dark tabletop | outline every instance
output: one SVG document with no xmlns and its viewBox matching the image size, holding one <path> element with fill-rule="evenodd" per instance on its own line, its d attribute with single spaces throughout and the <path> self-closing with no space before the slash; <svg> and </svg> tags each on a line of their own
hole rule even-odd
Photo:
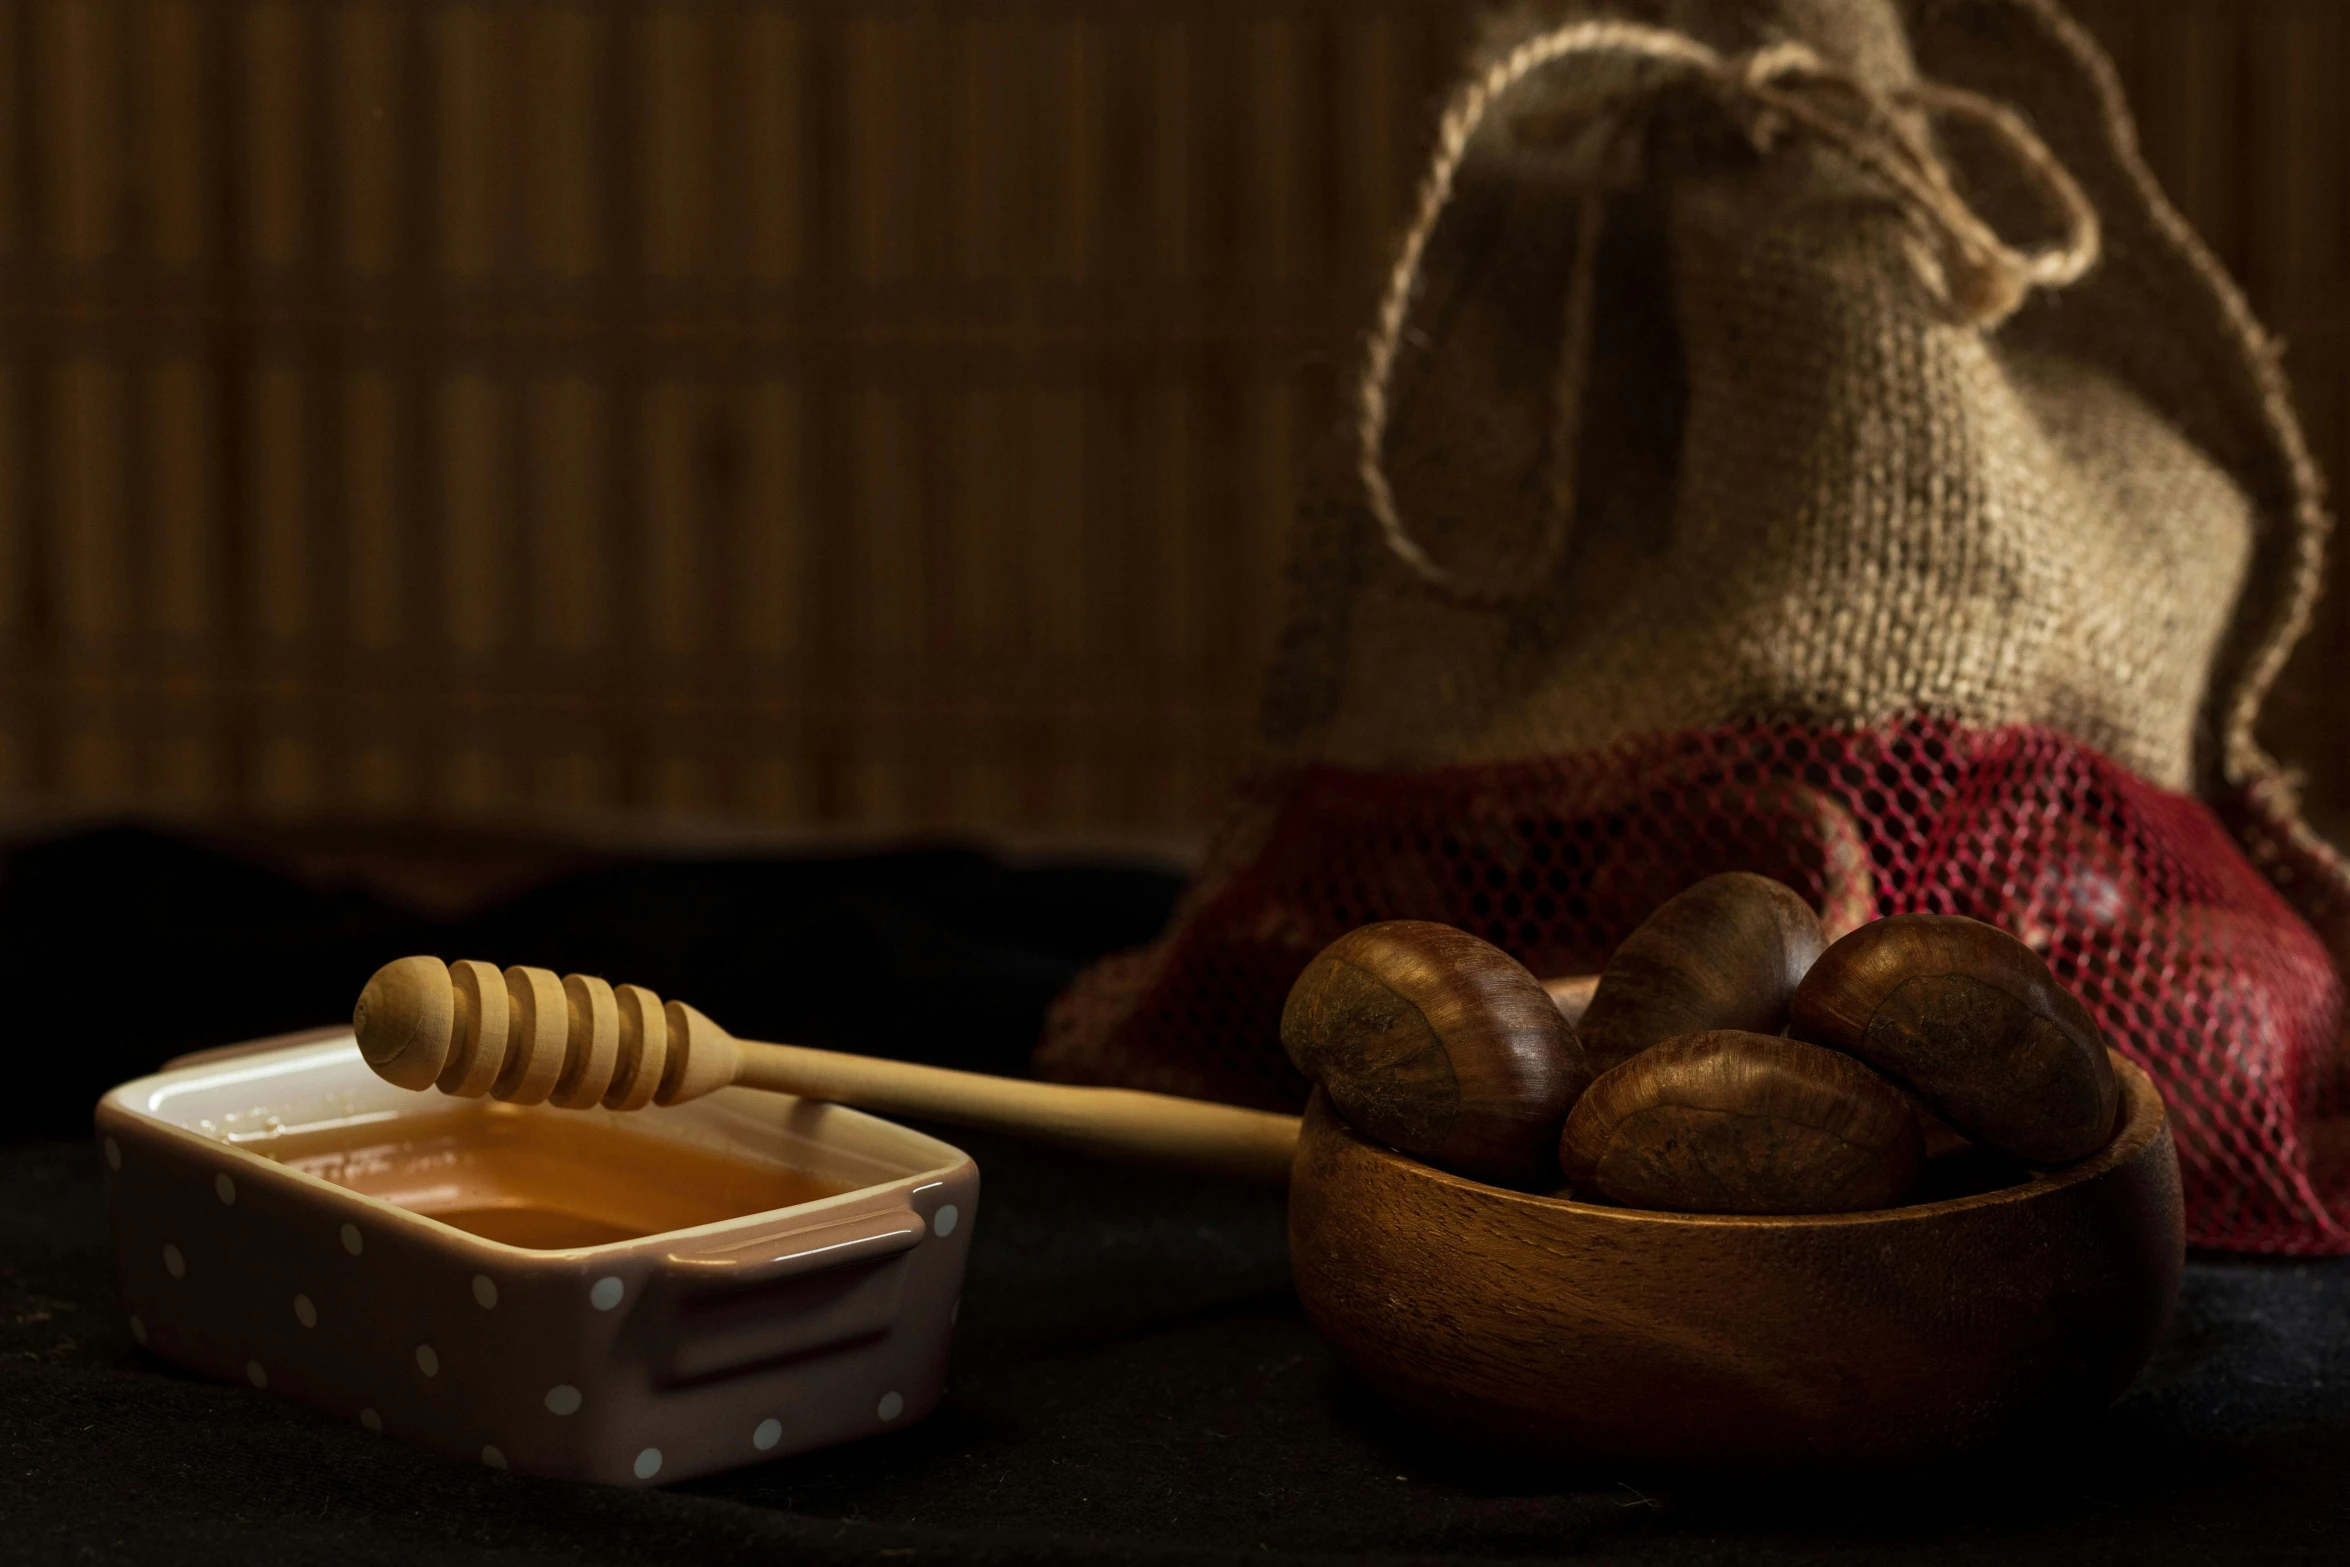
<svg viewBox="0 0 2350 1567">
<path fill-rule="evenodd" d="M 665 1562 L 1387 1559 L 2083 1563 L 2350 1560 L 2350 1263 L 2194 1257 L 2173 1327 L 2147 1374 L 2100 1424 L 1905 1478 L 1768 1480 L 1545 1469 L 1444 1448 L 1368 1401 L 1335 1366 L 1288 1293 L 1280 1195 L 1113 1165 L 939 1128 L 980 1160 L 986 1182 L 946 1403 L 907 1431 L 653 1492 L 578 1486 L 452 1464 L 257 1392 L 191 1379 L 138 1352 L 116 1301 L 88 1108 L 102 1089 L 182 1051 L 336 1019 L 376 963 L 415 950 L 604 973 L 688 998 L 739 1031 L 988 1069 L 1019 1071 L 1045 1002 L 1080 962 L 1153 933 L 1177 884 L 1151 867 L 1007 863 L 959 849 L 784 860 L 547 860 L 561 872 L 467 912 L 436 915 L 303 861 L 121 828 L 20 847 L 0 862 L 0 975 L 14 1021 L 0 1163 L 0 1561 Z"/>
</svg>

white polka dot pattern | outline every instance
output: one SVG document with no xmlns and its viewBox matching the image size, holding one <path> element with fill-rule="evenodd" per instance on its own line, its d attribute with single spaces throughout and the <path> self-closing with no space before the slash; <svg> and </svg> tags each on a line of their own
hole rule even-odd
<svg viewBox="0 0 2350 1567">
<path fill-rule="evenodd" d="M 100 1127 L 101 1176 L 111 1194 L 152 1210 L 123 1237 L 133 1266 L 120 1318 L 141 1357 L 198 1364 L 274 1399 L 292 1398 L 354 1421 L 372 1436 L 392 1436 L 496 1469 L 666 1487 L 716 1468 L 768 1463 L 817 1441 L 892 1434 L 937 1401 L 938 1297 L 959 1318 L 954 1277 L 963 1247 L 966 1185 L 936 1183 L 913 1198 L 921 1258 L 923 1299 L 907 1301 L 927 1346 L 857 1345 L 851 1357 L 818 1356 L 712 1401 L 683 1426 L 661 1419 L 608 1373 L 639 1368 L 658 1377 L 663 1335 L 677 1326 L 651 1259 L 615 1253 L 534 1258 L 401 1219 L 347 1192 L 310 1192 L 310 1183 L 265 1180 L 250 1203 L 245 1179 L 256 1167 L 222 1157 L 226 1150 L 108 1137 Z M 138 1246 L 168 1277 L 138 1274 Z M 860 1398 L 873 1424 L 855 1426 Z"/>
</svg>

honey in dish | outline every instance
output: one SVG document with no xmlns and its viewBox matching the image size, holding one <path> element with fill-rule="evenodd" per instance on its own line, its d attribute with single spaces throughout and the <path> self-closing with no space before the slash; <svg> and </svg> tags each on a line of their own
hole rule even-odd
<svg viewBox="0 0 2350 1567">
<path fill-rule="evenodd" d="M 621 1131 L 594 1119 L 570 1114 L 530 1113 L 493 1103 L 446 1115 L 308 1132 L 297 1129 L 244 1146 L 290 1167 L 506 1245 L 559 1251 L 604 1244 L 808 1202 L 851 1189 L 848 1184 L 702 1147 Z"/>
</svg>

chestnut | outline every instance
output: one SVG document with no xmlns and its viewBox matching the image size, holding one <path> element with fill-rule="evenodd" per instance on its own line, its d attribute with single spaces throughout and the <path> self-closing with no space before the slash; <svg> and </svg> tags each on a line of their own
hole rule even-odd
<svg viewBox="0 0 2350 1567">
<path fill-rule="evenodd" d="M 1775 1214 L 1846 1212 L 1893 1206 L 1915 1185 L 1925 1155 L 1917 1117 L 1902 1092 L 1849 1056 L 1795 1040 L 1745 1031 L 1716 1030 L 1665 1040 L 1598 1077 L 1565 1121 L 1559 1159 L 1576 1198 L 1597 1197 L 1624 1206 L 1694 1213 Z"/>
<path fill-rule="evenodd" d="M 1927 1109 L 1970 1138 L 2039 1168 L 2068 1163 L 2104 1147 L 2114 1128 L 2120 1092 L 2100 1031 L 2078 999 L 2056 981 L 2041 958 L 2022 942 L 1993 926 L 1959 916 L 1912 914 L 1883 919 L 1857 928 L 1830 947 L 1805 977 L 1790 1006 L 1791 1033 L 1850 1054 L 1911 1089 Z"/>
<path fill-rule="evenodd" d="M 1717 1029 L 1777 1033 L 1785 1021 L 1787 1001 L 1826 944 L 1819 916 L 1801 896 L 1780 882 L 1748 872 L 1713 875 L 1687 888 L 1658 907 L 1610 956 L 1577 1029 L 1594 1071 L 1603 1073 L 1667 1038 Z"/>
<path fill-rule="evenodd" d="M 1526 1187 L 1556 1184 L 1555 1148 L 1565 1114 L 1591 1079 L 1575 1032 L 1539 981 L 1507 953 L 1457 928 L 1432 922 L 1390 921 L 1361 927 L 1336 940 L 1312 960 L 1289 993 L 1281 1024 L 1282 1043 L 1299 1071 L 1323 1088 L 1341 1117 L 1363 1134 L 1440 1167 L 1494 1183 Z"/>
</svg>

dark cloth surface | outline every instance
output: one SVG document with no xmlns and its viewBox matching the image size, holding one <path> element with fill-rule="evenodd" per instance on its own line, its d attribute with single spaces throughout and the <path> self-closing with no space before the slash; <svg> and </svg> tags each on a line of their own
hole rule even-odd
<svg viewBox="0 0 2350 1567">
<path fill-rule="evenodd" d="M 178 1051 L 337 1018 L 377 962 L 416 949 L 601 972 L 690 999 L 741 1032 L 1017 1071 L 1046 999 L 1079 962 L 1151 934 L 1176 889 L 1167 874 L 1136 868 L 1011 865 L 953 849 L 822 860 L 600 864 L 457 920 L 428 918 L 351 887 L 321 887 L 184 840 L 118 830 L 17 850 L 0 873 L 0 950 L 16 1022 L 7 1145 L 0 1153 L 0 1561 L 664 1562 L 1586 1558 L 1691 1563 L 1885 1559 L 2016 1563 L 2350 1561 L 2350 1263 L 2194 1258 L 2174 1326 L 2144 1378 L 2097 1426 L 1908 1477 L 1776 1479 L 1563 1471 L 1445 1449 L 1367 1399 L 1333 1363 L 1288 1293 L 1280 1196 L 935 1128 L 977 1156 L 985 1177 L 948 1400 L 931 1419 L 902 1432 L 649 1493 L 569 1485 L 445 1462 L 252 1390 L 193 1380 L 137 1351 L 116 1302 L 88 1110 L 98 1092 Z"/>
</svg>

